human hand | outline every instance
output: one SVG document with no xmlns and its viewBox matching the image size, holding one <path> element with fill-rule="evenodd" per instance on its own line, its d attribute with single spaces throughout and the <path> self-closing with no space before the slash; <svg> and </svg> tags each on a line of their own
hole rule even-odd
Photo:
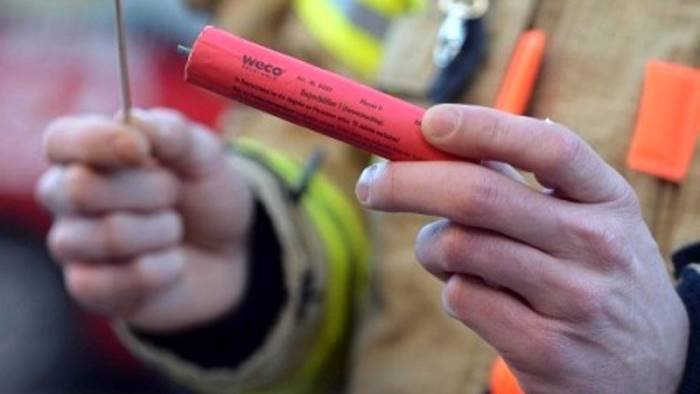
<svg viewBox="0 0 700 394">
<path fill-rule="evenodd" d="M 675 391 L 683 373 L 688 337 L 688 318 L 680 298 L 676 294 L 656 244 L 642 218 L 638 200 L 630 185 L 573 132 L 555 123 L 508 115 L 494 110 L 468 106 L 445 105 L 431 109 L 425 116 L 423 126 L 425 137 L 438 148 L 484 165 L 467 162 L 411 162 L 374 165 L 364 172 L 357 186 L 358 197 L 366 207 L 384 211 L 426 214 L 446 218 L 422 228 L 416 243 L 416 257 L 429 272 L 444 281 L 443 304 L 448 313 L 475 331 L 501 353 L 527 393 L 669 393 Z M 503 162 L 533 173 L 546 190 L 538 190 L 525 184 L 510 166 L 490 162 Z"/>
<path fill-rule="evenodd" d="M 55 120 L 45 131 L 45 154 L 53 164 L 37 185 L 37 197 L 56 217 L 49 235 L 50 250 L 62 265 L 68 290 L 75 299 L 89 308 L 123 319 L 136 328 L 157 332 L 168 332 L 204 323 L 226 313 L 238 303 L 243 296 L 246 280 L 247 239 L 253 219 L 253 198 L 247 185 L 228 163 L 220 140 L 202 126 L 189 122 L 172 110 L 135 111 L 130 126 L 107 118 L 96 116 L 68 117 Z"/>
</svg>

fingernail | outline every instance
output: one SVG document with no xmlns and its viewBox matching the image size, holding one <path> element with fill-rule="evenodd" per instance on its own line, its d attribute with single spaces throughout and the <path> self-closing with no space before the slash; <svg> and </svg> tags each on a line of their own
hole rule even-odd
<svg viewBox="0 0 700 394">
<path fill-rule="evenodd" d="M 364 205 L 368 204 L 370 196 L 370 188 L 375 176 L 379 169 L 383 164 L 374 164 L 363 171 L 359 179 L 356 189 L 356 194 L 359 201 Z"/>
<path fill-rule="evenodd" d="M 114 141 L 114 146 L 119 159 L 121 161 L 125 164 L 140 164 L 147 157 L 149 149 L 147 141 L 140 135 L 136 133 L 131 133 L 127 134 L 125 133 L 117 136 Z"/>
<path fill-rule="evenodd" d="M 443 140 L 456 131 L 459 125 L 461 119 L 460 114 L 456 108 L 452 105 L 439 105 L 428 110 L 424 116 L 423 123 L 423 129 L 425 137 L 431 140 Z"/>
<path fill-rule="evenodd" d="M 184 258 L 178 253 L 173 252 L 162 255 L 148 256 L 141 259 L 138 264 L 141 272 L 147 281 L 156 285 L 162 285 L 170 283 L 180 277 L 184 270 L 185 266 Z"/>
</svg>

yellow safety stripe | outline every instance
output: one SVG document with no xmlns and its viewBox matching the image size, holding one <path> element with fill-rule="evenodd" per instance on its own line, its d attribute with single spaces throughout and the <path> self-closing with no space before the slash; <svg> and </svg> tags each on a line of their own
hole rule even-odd
<svg viewBox="0 0 700 394">
<path fill-rule="evenodd" d="M 319 41 L 322 46 L 334 56 L 357 72 L 363 79 L 370 80 L 377 74 L 383 54 L 382 41 L 354 24 L 349 20 L 329 0 L 296 0 L 294 3 L 295 11 L 309 30 Z"/>
<path fill-rule="evenodd" d="M 342 223 L 346 230 L 347 239 L 351 253 L 355 261 L 362 263 L 355 266 L 355 283 L 357 287 L 353 290 L 355 294 L 363 294 L 366 290 L 365 286 L 369 283 L 369 242 L 364 224 L 361 219 L 360 213 L 348 200 L 340 191 L 324 178 L 319 177 L 318 182 L 318 191 L 327 205 L 327 209 L 338 217 L 336 221 Z"/>
<path fill-rule="evenodd" d="M 316 341 L 306 361 L 298 371 L 282 388 L 255 393 L 259 394 L 286 393 L 307 393 L 311 391 L 323 372 L 323 367 L 331 362 L 328 357 L 334 357 L 334 352 L 346 337 L 354 299 L 350 297 L 354 290 L 364 289 L 368 273 L 368 241 L 358 212 L 333 185 L 321 176 L 316 176 L 310 183 L 307 193 L 300 203 L 316 228 L 317 233 L 325 246 L 329 265 L 329 272 L 323 323 Z M 253 155 L 265 164 L 289 185 L 298 180 L 302 170 L 300 166 L 278 153 L 254 141 L 248 139 L 237 141 L 236 147 L 241 153 Z"/>
<path fill-rule="evenodd" d="M 421 10 L 425 5 L 425 0 L 355 0 L 374 10 L 385 17 L 392 18 L 403 15 L 410 12 Z"/>
<path fill-rule="evenodd" d="M 350 67 L 366 80 L 371 81 L 376 75 L 383 57 L 383 41 L 386 31 L 394 18 L 424 8 L 426 0 L 294 0 L 294 6 L 297 14 L 309 30 L 319 41 L 324 48 L 346 65 Z"/>
<path fill-rule="evenodd" d="M 329 215 L 336 219 L 337 229 L 342 232 L 343 239 L 347 240 L 347 253 L 352 256 L 354 261 L 359 285 L 363 286 L 367 281 L 368 276 L 369 242 L 360 213 L 339 190 L 323 176 L 315 176 L 306 195 L 313 197 L 313 202 L 321 204 Z M 267 159 L 273 161 L 267 164 L 276 164 L 274 169 L 290 184 L 298 180 L 301 172 L 300 166 L 279 153 L 272 150 L 253 140 L 241 139 L 236 146 L 257 153 L 265 152 Z M 362 290 L 355 292 L 361 294 Z"/>
<path fill-rule="evenodd" d="M 339 229 L 343 230 L 347 238 L 350 253 L 355 257 L 357 262 L 367 262 L 369 257 L 369 242 L 361 214 L 355 206 L 326 178 L 321 175 L 314 177 L 307 195 L 320 197 L 317 202 L 323 204 L 332 216 L 338 216 Z M 275 169 L 280 171 L 279 175 L 287 175 L 284 180 L 291 184 L 298 180 L 301 172 L 301 166 L 277 152 L 256 141 L 248 139 L 237 140 L 236 147 L 259 153 L 265 152 L 268 159 L 274 160 L 280 167 Z M 368 264 L 363 264 L 359 268 L 366 269 Z M 360 277 L 366 277 L 366 273 Z"/>
</svg>

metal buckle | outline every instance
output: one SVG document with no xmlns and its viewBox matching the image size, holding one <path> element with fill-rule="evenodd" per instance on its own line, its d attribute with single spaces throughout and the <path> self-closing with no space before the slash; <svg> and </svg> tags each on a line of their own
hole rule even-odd
<svg viewBox="0 0 700 394">
<path fill-rule="evenodd" d="M 465 27 L 465 21 L 483 17 L 489 9 L 490 4 L 490 0 L 439 0 L 438 7 L 447 16 L 439 29 L 436 46 L 433 54 L 434 62 L 439 68 L 446 68 L 459 53 L 464 43 L 467 38 L 468 32 Z"/>
<path fill-rule="evenodd" d="M 490 0 L 438 0 L 438 6 L 439 10 L 448 15 L 453 13 L 460 16 L 464 19 L 477 19 L 483 17 L 490 7 Z"/>
</svg>

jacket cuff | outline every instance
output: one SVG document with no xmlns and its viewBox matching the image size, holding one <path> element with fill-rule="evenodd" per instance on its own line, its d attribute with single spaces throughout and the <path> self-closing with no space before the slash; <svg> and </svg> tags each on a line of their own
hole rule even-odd
<svg viewBox="0 0 700 394">
<path fill-rule="evenodd" d="M 137 337 L 159 348 L 170 351 L 179 357 L 190 361 L 204 368 L 226 367 L 236 368 L 259 349 L 279 316 L 287 298 L 281 261 L 281 250 L 277 236 L 274 232 L 270 218 L 262 205 L 258 202 L 255 209 L 256 213 L 249 249 L 247 265 L 248 279 L 245 294 L 241 302 L 222 318 L 200 326 L 170 334 L 156 333 L 132 329 Z"/>
<path fill-rule="evenodd" d="M 689 334 L 687 355 L 683 377 L 677 392 L 680 394 L 693 394 L 700 393 L 700 270 L 700 264 L 689 264 L 682 272 L 681 280 L 677 288 L 679 294 L 685 305 L 689 319 Z"/>
<path fill-rule="evenodd" d="M 686 267 L 691 264 L 696 263 L 700 264 L 700 241 L 686 246 L 673 253 L 672 257 L 671 257 L 674 269 L 674 274 L 678 280 Z"/>
<path fill-rule="evenodd" d="M 287 296 L 278 315 L 259 346 L 244 360 L 234 367 L 216 366 L 204 366 L 179 356 L 166 347 L 161 347 L 136 335 L 122 323 L 117 323 L 117 330 L 124 343 L 138 356 L 162 370 L 178 382 L 203 393 L 265 389 L 282 385 L 304 361 L 312 346 L 323 317 L 323 293 L 326 283 L 326 270 L 324 250 L 307 219 L 289 197 L 289 193 L 270 170 L 253 160 L 235 155 L 230 160 L 235 169 L 246 178 L 258 200 L 268 214 L 281 248 L 281 258 L 284 290 Z"/>
</svg>

